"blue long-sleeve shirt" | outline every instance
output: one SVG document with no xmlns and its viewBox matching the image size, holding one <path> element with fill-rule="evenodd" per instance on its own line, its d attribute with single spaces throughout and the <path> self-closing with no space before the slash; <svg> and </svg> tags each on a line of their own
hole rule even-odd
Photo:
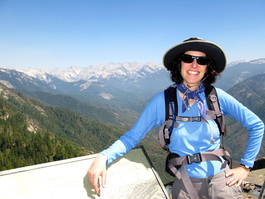
<svg viewBox="0 0 265 199">
<path fill-rule="evenodd" d="M 215 150 L 220 148 L 220 133 L 217 125 L 214 120 L 206 120 L 209 122 L 184 122 L 178 121 L 178 127 L 173 130 L 170 140 L 169 148 L 171 152 L 179 154 L 181 156 L 191 155 L 197 153 Z M 151 129 L 163 124 L 165 120 L 165 104 L 164 93 L 162 92 L 154 96 L 142 113 L 138 120 L 132 128 L 122 136 L 112 145 L 101 153 L 107 156 L 108 160 L 107 164 L 110 164 L 112 161 L 128 152 L 138 144 L 146 135 Z M 216 88 L 221 110 L 224 115 L 227 115 L 232 117 L 241 123 L 243 127 L 247 128 L 249 132 L 248 140 L 244 154 L 241 160 L 241 164 L 252 167 L 257 154 L 258 154 L 261 144 L 264 131 L 264 124 L 254 113 L 240 103 L 230 95 L 220 89 Z M 208 162 L 194 163 L 186 166 L 189 177 L 202 178 L 210 176 L 220 172 L 222 163 L 219 161 L 210 161 Z M 178 109 L 178 116 L 199 116 L 200 114 L 196 102 L 189 108 L 191 109 L 182 113 L 182 101 L 179 95 L 177 91 Z M 201 93 L 200 96 L 208 110 L 205 93 Z M 214 143 L 210 142 L 213 135 Z"/>
</svg>

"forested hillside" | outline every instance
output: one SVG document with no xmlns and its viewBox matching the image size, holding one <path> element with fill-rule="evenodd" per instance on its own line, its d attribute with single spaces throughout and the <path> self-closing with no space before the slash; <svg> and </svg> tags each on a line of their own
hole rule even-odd
<svg viewBox="0 0 265 199">
<path fill-rule="evenodd" d="M 81 148 L 74 145 L 66 140 L 59 137 L 47 131 L 43 130 L 38 130 L 34 133 L 29 131 L 27 127 L 26 117 L 22 114 L 18 113 L 14 113 L 13 115 L 9 115 L 8 118 L 4 119 L 2 118 L 7 116 L 6 114 L 7 112 L 2 109 L 1 113 L 0 126 L 0 170 L 4 170 L 9 169 L 31 165 L 47 162 L 65 159 L 79 156 L 91 153 Z M 3 105 L 2 101 L 0 105 Z"/>
<path fill-rule="evenodd" d="M 265 119 L 265 74 L 261 74 L 252 77 L 240 83 L 228 90 L 228 94 L 229 93 L 251 110 L 259 116 L 264 123 Z M 241 124 L 237 122 L 231 118 L 227 118 L 228 134 L 225 140 L 226 145 L 229 150 L 232 151 L 233 156 L 237 161 L 241 158 L 244 151 L 245 146 L 247 138 L 248 131 L 244 128 L 242 128 Z M 263 142 L 258 157 L 265 157 L 265 137 L 263 137 Z"/>
<path fill-rule="evenodd" d="M 0 170 L 10 169 L 30 165 L 69 158 L 98 152 L 113 142 L 124 130 L 112 125 L 104 124 L 94 119 L 86 117 L 70 111 L 66 109 L 46 106 L 35 100 L 28 98 L 5 87 L 0 85 L 0 166 Z"/>
<path fill-rule="evenodd" d="M 133 124 L 132 122 L 132 118 L 136 118 L 137 117 L 135 113 L 133 113 L 128 109 L 122 109 L 122 111 L 120 107 L 114 107 L 112 108 L 116 111 L 114 112 L 102 106 L 97 105 L 93 105 L 89 103 L 78 100 L 75 98 L 67 95 L 57 94 L 46 92 L 41 91 L 31 92 L 27 91 L 26 94 L 35 99 L 47 105 L 53 106 L 56 107 L 66 108 L 70 110 L 106 123 L 117 125 L 124 127 L 129 127 Z M 131 116 L 129 117 L 124 117 L 129 114 Z"/>
</svg>

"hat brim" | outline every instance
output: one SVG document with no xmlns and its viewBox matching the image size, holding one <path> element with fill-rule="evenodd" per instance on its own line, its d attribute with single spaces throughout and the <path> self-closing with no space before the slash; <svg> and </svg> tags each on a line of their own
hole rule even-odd
<svg viewBox="0 0 265 199">
<path fill-rule="evenodd" d="M 214 70 L 219 73 L 220 73 L 225 69 L 226 63 L 226 58 L 224 53 L 222 49 L 217 45 L 211 42 L 200 40 L 190 40 L 192 41 L 187 41 L 174 46 L 167 51 L 164 56 L 163 61 L 164 65 L 168 70 L 169 66 L 178 55 L 182 54 L 187 51 L 198 51 L 206 53 L 206 55 L 210 57 L 214 63 Z"/>
</svg>

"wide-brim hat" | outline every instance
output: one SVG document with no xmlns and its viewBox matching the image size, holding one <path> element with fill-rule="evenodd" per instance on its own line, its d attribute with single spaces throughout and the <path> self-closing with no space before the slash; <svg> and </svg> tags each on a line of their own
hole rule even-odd
<svg viewBox="0 0 265 199">
<path fill-rule="evenodd" d="M 176 59 L 178 55 L 182 54 L 187 51 L 198 51 L 206 53 L 207 56 L 210 57 L 213 63 L 214 70 L 219 73 L 220 73 L 225 69 L 226 63 L 226 58 L 224 53 L 222 49 L 217 45 L 211 42 L 200 39 L 195 37 L 196 38 L 191 38 L 182 42 L 182 43 L 176 45 L 169 49 L 165 54 L 163 58 L 163 62 L 165 67 L 168 69 L 170 64 Z"/>
</svg>

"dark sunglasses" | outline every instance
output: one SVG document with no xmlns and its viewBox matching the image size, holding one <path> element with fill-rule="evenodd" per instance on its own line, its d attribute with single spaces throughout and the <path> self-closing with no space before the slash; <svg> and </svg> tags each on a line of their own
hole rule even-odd
<svg viewBox="0 0 265 199">
<path fill-rule="evenodd" d="M 209 57 L 195 56 L 190 55 L 186 54 L 181 54 L 183 55 L 179 56 L 180 60 L 186 63 L 191 63 L 195 60 L 193 59 L 196 59 L 197 63 L 201 65 L 208 65 L 210 63 L 210 59 Z"/>
</svg>

